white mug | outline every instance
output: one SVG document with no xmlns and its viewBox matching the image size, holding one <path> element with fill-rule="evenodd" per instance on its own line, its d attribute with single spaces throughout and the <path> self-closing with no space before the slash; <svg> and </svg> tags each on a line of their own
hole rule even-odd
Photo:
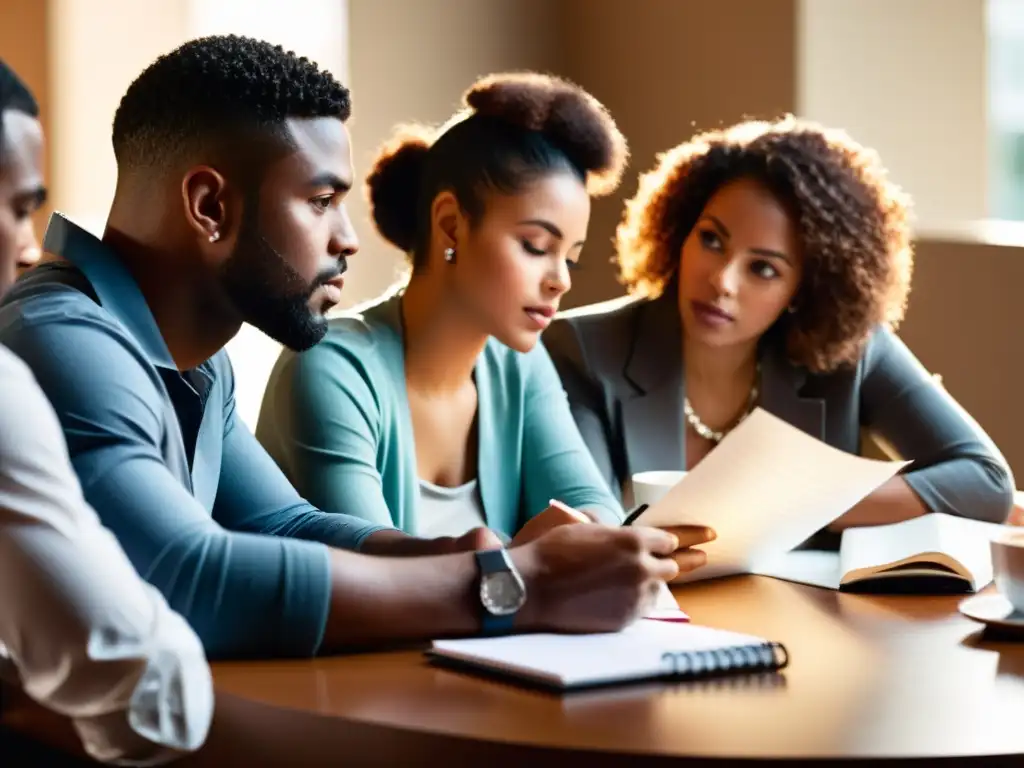
<svg viewBox="0 0 1024 768">
<path fill-rule="evenodd" d="M 670 489 L 674 486 L 686 475 L 686 471 L 648 471 L 634 474 L 632 478 L 633 502 L 638 506 L 643 504 L 652 505 L 665 496 Z"/>
<path fill-rule="evenodd" d="M 1016 612 L 1024 614 L 1024 530 L 1005 533 L 991 541 L 991 549 L 994 579 L 997 590 L 1012 604 Z"/>
</svg>

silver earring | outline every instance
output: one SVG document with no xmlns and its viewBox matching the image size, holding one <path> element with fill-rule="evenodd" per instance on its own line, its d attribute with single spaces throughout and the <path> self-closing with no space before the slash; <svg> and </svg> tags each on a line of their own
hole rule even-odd
<svg viewBox="0 0 1024 768">
<path fill-rule="evenodd" d="M 791 314 L 795 314 L 798 308 L 794 305 L 790 305 L 787 307 L 787 311 Z"/>
<path fill-rule="evenodd" d="M 220 231 L 215 231 L 210 234 L 208 239 L 210 243 L 216 243 L 220 238 Z"/>
<path fill-rule="evenodd" d="M 455 260 L 455 249 L 450 247 L 444 251 L 444 258 L 447 263 L 453 263 Z"/>
</svg>

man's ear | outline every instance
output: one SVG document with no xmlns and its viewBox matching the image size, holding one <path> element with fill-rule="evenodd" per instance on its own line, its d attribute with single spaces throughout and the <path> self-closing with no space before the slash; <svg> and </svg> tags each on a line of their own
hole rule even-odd
<svg viewBox="0 0 1024 768">
<path fill-rule="evenodd" d="M 232 252 L 240 217 L 240 208 L 236 203 L 230 185 L 220 172 L 210 166 L 199 166 L 189 170 L 183 178 L 181 190 L 186 221 L 199 241 L 201 251 L 213 261 L 222 261 Z"/>
</svg>

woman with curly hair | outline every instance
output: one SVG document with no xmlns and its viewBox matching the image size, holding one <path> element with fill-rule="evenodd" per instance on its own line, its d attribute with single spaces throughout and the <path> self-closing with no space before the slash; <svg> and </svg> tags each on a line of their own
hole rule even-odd
<svg viewBox="0 0 1024 768">
<path fill-rule="evenodd" d="M 876 154 L 839 132 L 788 116 L 773 122 L 750 121 L 699 135 L 661 155 L 655 169 L 644 175 L 617 231 L 617 262 L 631 298 L 566 313 L 545 334 L 544 341 L 561 375 L 583 437 L 612 486 L 628 492 L 634 472 L 692 468 L 757 405 L 836 448 L 858 454 L 864 430 L 913 463 L 837 520 L 830 529 L 890 523 L 936 511 L 1002 523 L 1012 505 L 1013 481 L 1006 462 L 986 434 L 927 371 L 894 333 L 906 307 L 913 265 L 906 197 L 888 178 Z"/>
<path fill-rule="evenodd" d="M 285 353 L 273 370 L 256 434 L 305 496 L 322 509 L 363 517 L 422 537 L 457 536 L 484 526 L 503 536 L 528 540 L 552 525 L 579 520 L 572 511 L 548 506 L 552 498 L 611 524 L 623 515 L 576 429 L 557 374 L 539 338 L 570 286 L 569 270 L 579 258 L 588 227 L 591 195 L 605 194 L 617 187 L 627 155 L 626 143 L 607 111 L 585 91 L 563 80 L 530 73 L 492 75 L 476 83 L 464 96 L 465 108 L 439 130 L 404 126 L 380 153 L 366 181 L 373 217 L 380 234 L 406 254 L 411 268 L 407 282 L 367 307 L 332 321 L 325 341 L 304 354 Z"/>
</svg>

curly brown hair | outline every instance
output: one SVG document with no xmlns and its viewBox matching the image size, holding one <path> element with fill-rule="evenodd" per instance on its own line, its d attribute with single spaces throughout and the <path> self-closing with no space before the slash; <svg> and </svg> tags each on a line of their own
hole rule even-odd
<svg viewBox="0 0 1024 768">
<path fill-rule="evenodd" d="M 683 244 L 712 195 L 724 184 L 737 178 L 753 178 L 765 184 L 793 212 L 804 256 L 804 276 L 795 296 L 796 312 L 784 314 L 773 329 L 783 333 L 791 361 L 819 374 L 857 362 L 870 335 L 880 323 L 895 329 L 904 316 L 913 270 L 908 197 L 889 180 L 876 152 L 858 145 L 844 132 L 788 116 L 774 121 L 746 121 L 727 128 L 703 133 L 659 155 L 656 167 L 641 176 L 637 194 L 627 202 L 624 217 L 616 232 L 617 259 L 621 280 L 633 294 L 655 298 L 662 293 L 677 274 Z"/>
</svg>

